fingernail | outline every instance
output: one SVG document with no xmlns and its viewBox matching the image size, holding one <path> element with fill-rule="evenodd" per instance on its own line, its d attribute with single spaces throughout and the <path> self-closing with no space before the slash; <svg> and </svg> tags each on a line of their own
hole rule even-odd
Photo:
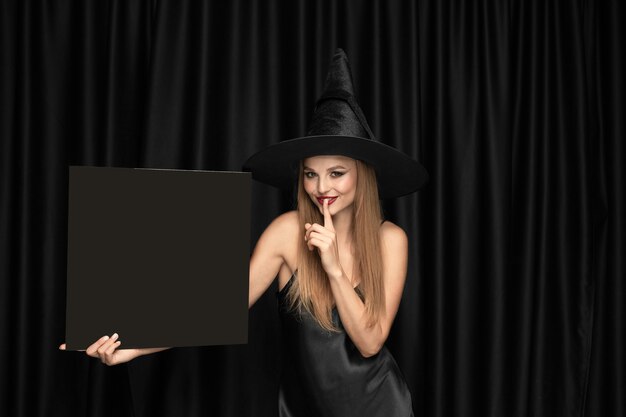
<svg viewBox="0 0 626 417">
<path fill-rule="evenodd" d="M 103 337 L 105 338 L 104 339 L 105 341 L 109 339 L 109 336 L 107 335 Z"/>
<path fill-rule="evenodd" d="M 115 332 L 112 336 L 112 338 L 117 338 L 120 336 L 116 333 Z"/>
</svg>

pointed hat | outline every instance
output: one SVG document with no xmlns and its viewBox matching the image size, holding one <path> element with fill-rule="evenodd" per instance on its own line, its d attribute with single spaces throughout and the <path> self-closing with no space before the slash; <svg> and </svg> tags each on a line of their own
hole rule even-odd
<svg viewBox="0 0 626 417">
<path fill-rule="evenodd" d="M 375 169 L 380 197 L 385 198 L 399 197 L 413 192 L 425 184 L 428 178 L 427 172 L 419 162 L 394 148 L 380 142 L 375 138 L 355 97 L 351 73 L 347 57 L 343 50 L 338 49 L 332 59 L 323 92 L 316 105 L 311 123 L 306 136 L 281 142 L 270 146 L 251 156 L 243 166 L 243 171 L 251 171 L 254 179 L 281 188 L 290 188 L 295 185 L 300 161 L 308 157 L 320 155 L 340 155 L 363 161 Z"/>
</svg>

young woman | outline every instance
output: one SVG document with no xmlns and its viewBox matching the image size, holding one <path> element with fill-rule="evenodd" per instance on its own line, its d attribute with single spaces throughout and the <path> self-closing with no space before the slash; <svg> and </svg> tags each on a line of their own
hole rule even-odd
<svg viewBox="0 0 626 417">
<path fill-rule="evenodd" d="M 428 175 L 419 163 L 394 149 L 376 141 L 354 97 L 350 71 L 345 54 L 339 49 L 333 59 L 323 95 L 318 101 L 308 136 L 273 145 L 251 157 L 245 165 L 257 180 L 288 188 L 297 178 L 297 209 L 277 217 L 261 235 L 250 261 L 250 282 L 249 305 L 253 305 L 278 276 L 278 296 L 283 336 L 281 385 L 279 399 L 279 412 L 282 417 L 311 416 L 412 416 L 411 397 L 403 377 L 391 355 L 384 346 L 399 306 L 405 281 L 408 251 L 407 237 L 402 229 L 382 217 L 378 196 L 391 197 L 412 193 L 426 181 Z M 118 349 L 121 345 L 116 334 L 111 337 L 105 336 L 90 346 L 85 352 L 110 366 L 162 349 Z"/>
</svg>

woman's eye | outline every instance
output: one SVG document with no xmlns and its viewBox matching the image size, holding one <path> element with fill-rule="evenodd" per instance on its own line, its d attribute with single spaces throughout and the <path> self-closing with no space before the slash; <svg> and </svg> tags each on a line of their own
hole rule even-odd
<svg viewBox="0 0 626 417">
<path fill-rule="evenodd" d="M 345 174 L 342 172 L 337 171 L 333 171 L 332 173 L 331 171 L 331 176 L 334 177 L 339 177 Z"/>
<path fill-rule="evenodd" d="M 304 175 L 306 178 L 313 178 L 315 177 L 315 173 L 313 172 L 305 172 Z"/>
</svg>

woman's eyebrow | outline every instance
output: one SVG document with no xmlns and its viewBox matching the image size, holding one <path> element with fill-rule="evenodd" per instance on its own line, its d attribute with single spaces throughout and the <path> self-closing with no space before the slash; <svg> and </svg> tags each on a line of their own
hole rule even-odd
<svg viewBox="0 0 626 417">
<path fill-rule="evenodd" d="M 331 167 L 327 168 L 326 172 L 340 169 L 348 169 L 343 166 L 339 165 L 338 165 Z M 304 170 L 315 172 L 315 170 L 314 169 L 307 166 L 304 166 L 303 169 Z"/>
<path fill-rule="evenodd" d="M 346 169 L 345 167 L 340 165 L 336 165 L 336 166 L 331 167 L 327 169 L 327 171 L 331 171 L 339 169 Z"/>
</svg>

